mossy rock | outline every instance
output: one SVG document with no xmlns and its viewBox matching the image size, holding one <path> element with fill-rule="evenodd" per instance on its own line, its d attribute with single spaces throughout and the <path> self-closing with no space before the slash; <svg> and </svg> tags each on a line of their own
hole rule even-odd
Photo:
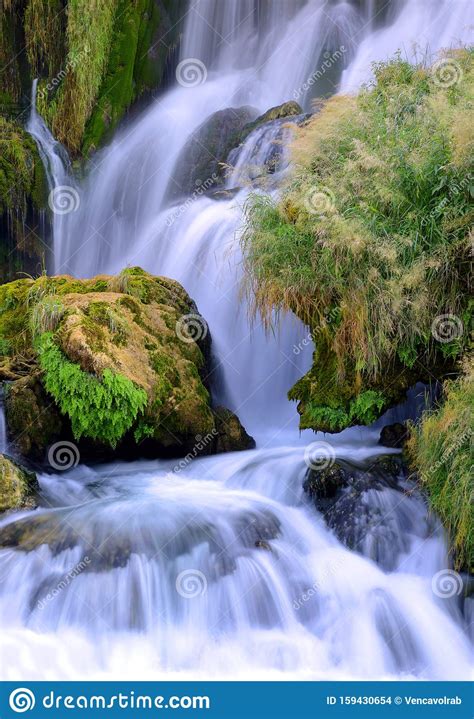
<svg viewBox="0 0 474 719">
<path fill-rule="evenodd" d="M 243 127 L 238 141 L 242 144 L 251 132 L 269 122 L 289 117 L 292 117 L 303 114 L 304 111 L 298 103 L 294 101 L 289 101 L 269 109 L 263 114 L 258 117 L 253 121 L 248 123 Z"/>
<path fill-rule="evenodd" d="M 6 419 L 10 438 L 17 451 L 24 456 L 40 461 L 43 457 L 45 448 L 62 434 L 64 422 L 57 408 L 45 391 L 38 371 L 21 378 L 8 385 L 5 398 Z"/>
<path fill-rule="evenodd" d="M 227 408 L 223 407 L 217 407 L 214 411 L 215 422 L 216 426 L 216 439 L 214 449 L 215 453 L 237 451 L 255 448 L 255 440 L 248 434 L 237 416 Z"/>
<path fill-rule="evenodd" d="M 34 508 L 35 504 L 34 499 L 34 494 L 39 489 L 35 473 L 25 470 L 11 458 L 3 454 L 0 454 L 0 513 L 11 509 Z"/>
<path fill-rule="evenodd" d="M 0 116 L 0 281 L 12 280 L 19 271 L 38 275 L 45 263 L 47 251 L 42 235 L 48 236 L 48 223 L 46 219 L 40 220 L 40 213 L 47 203 L 47 182 L 42 162 L 33 139 L 26 133 L 18 123 Z M 40 233 L 37 229 L 41 220 L 43 229 Z"/>
<path fill-rule="evenodd" d="M 249 438 L 234 415 L 213 412 L 206 383 L 209 374 L 210 338 L 206 323 L 183 288 L 176 281 L 150 275 L 139 268 L 130 268 L 114 277 L 105 275 L 86 280 L 63 276 L 21 280 L 0 287 L 0 349 L 7 353 L 0 362 L 0 376 L 14 380 L 9 386 L 6 399 L 7 421 L 11 437 L 21 453 L 37 458 L 44 457 L 48 446 L 58 439 L 77 441 L 88 456 L 95 453 L 103 459 L 105 449 L 138 454 L 185 453 L 196 444 L 196 437 L 210 434 L 219 438 L 219 449 L 212 447 L 213 452 L 248 447 Z M 195 337 L 187 332 L 188 322 L 199 329 Z M 18 361 L 20 357 L 29 357 L 29 364 Z"/>
</svg>

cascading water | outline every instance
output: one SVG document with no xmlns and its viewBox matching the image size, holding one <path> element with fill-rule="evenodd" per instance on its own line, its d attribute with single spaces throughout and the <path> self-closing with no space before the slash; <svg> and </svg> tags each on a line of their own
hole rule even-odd
<svg viewBox="0 0 474 719">
<path fill-rule="evenodd" d="M 75 183 L 71 175 L 69 159 L 67 153 L 60 143 L 55 140 L 49 129 L 41 116 L 36 110 L 38 81 L 36 78 L 32 85 L 30 114 L 25 128 L 35 140 L 45 169 L 49 192 L 48 204 L 52 212 L 53 246 L 54 238 L 60 238 L 65 230 L 65 216 L 68 212 L 79 200 L 78 191 L 74 188 Z"/>
<path fill-rule="evenodd" d="M 239 188 L 229 200 L 198 196 L 169 207 L 167 187 L 178 177 L 176 164 L 189 135 L 215 110 L 250 105 L 259 112 L 294 97 L 309 111 L 311 97 L 342 76 L 343 88 L 368 77 L 367 47 L 375 48 L 368 59 L 381 58 L 388 31 L 397 47 L 406 46 L 424 17 L 432 50 L 459 40 L 468 4 L 440 2 L 434 19 L 429 1 L 392 2 L 381 23 L 378 1 L 326 3 L 320 0 L 262 3 L 251 0 L 196 0 L 187 16 L 181 59 L 198 58 L 207 68 L 207 81 L 195 87 L 176 86 L 99 154 L 81 195 L 81 206 L 55 228 L 55 269 L 80 275 L 119 271 L 127 262 L 181 281 L 209 322 L 215 354 L 223 376 L 221 393 L 258 440 L 257 450 L 196 460 L 183 467 L 164 461 L 77 468 L 61 476 L 41 475 L 42 507 L 37 512 L 3 518 L 0 527 L 0 623 L 2 630 L 1 664 L 5 678 L 155 678 L 163 676 L 222 678 L 469 678 L 470 648 L 457 594 L 446 600 L 433 590 L 433 577 L 447 571 L 446 548 L 440 525 L 428 517 L 425 502 L 403 476 L 366 483 L 374 469 L 355 476 L 354 492 L 343 496 L 343 507 L 357 501 L 354 551 L 346 547 L 335 517 L 329 527 L 302 488 L 305 474 L 304 447 L 315 435 L 298 437 L 294 407 L 286 400 L 286 391 L 308 366 L 306 331 L 294 320 L 282 321 L 278 335 L 268 337 L 258 325 L 249 326 L 245 304 L 238 299 L 241 279 L 238 236 L 247 190 L 292 131 L 275 121 L 254 131 L 229 159 L 234 168 L 227 181 L 227 190 Z M 376 430 L 353 429 L 331 439 L 337 457 L 367 467 L 379 452 Z M 306 83 L 325 54 L 345 48 L 319 82 Z M 268 190 L 274 192 L 288 159 L 281 157 Z M 450 24 L 440 24 L 449 4 Z M 42 139 L 47 157 L 55 153 Z"/>
</svg>

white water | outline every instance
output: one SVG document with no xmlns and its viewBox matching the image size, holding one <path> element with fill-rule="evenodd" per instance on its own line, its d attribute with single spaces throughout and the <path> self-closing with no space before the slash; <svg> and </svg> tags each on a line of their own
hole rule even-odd
<svg viewBox="0 0 474 719">
<path fill-rule="evenodd" d="M 7 428 L 6 424 L 4 407 L 3 402 L 3 393 L 4 391 L 2 386 L 0 383 L 0 453 L 3 453 L 7 451 L 8 444 L 7 437 Z"/>
<path fill-rule="evenodd" d="M 55 211 L 51 212 L 52 222 L 53 244 L 54 246 L 54 238 L 59 238 L 63 236 L 66 230 L 66 210 L 71 199 L 73 203 L 78 195 L 70 170 L 70 165 L 67 153 L 60 143 L 56 141 L 36 108 L 38 80 L 34 79 L 32 87 L 30 114 L 25 128 L 31 135 L 36 143 L 45 169 L 49 192 L 48 202 L 50 209 Z M 66 208 L 62 203 L 66 201 Z"/>
<path fill-rule="evenodd" d="M 83 276 L 119 270 L 128 263 L 181 280 L 208 321 L 222 381 L 216 392 L 235 411 L 258 440 L 258 450 L 196 460 L 177 473 L 172 462 L 146 462 L 90 468 L 82 466 L 62 476 L 41 476 L 44 508 L 24 516 L 40 546 L 0 549 L 0 623 L 2 627 L 1 665 L 4 678 L 156 678 L 165 676 L 221 678 L 469 678 L 470 648 L 457 596 L 441 600 L 432 590 L 432 576 L 447 566 L 445 541 L 438 525 L 429 519 L 421 497 L 392 488 L 368 489 L 363 502 L 377 517 L 359 554 L 345 549 L 303 493 L 304 447 L 315 435 L 298 437 L 296 410 L 286 399 L 286 392 L 311 362 L 304 327 L 287 317 L 275 337 L 266 335 L 259 325 L 249 326 L 244 303 L 238 300 L 241 275 L 238 236 L 247 189 L 224 202 L 201 196 L 180 206 L 166 207 L 165 199 L 178 156 L 190 134 L 215 110 L 249 104 L 261 112 L 296 95 L 325 55 L 344 45 L 344 88 L 371 76 L 364 48 L 371 47 L 370 60 L 391 51 L 383 32 L 399 33 L 392 42 L 407 48 L 423 17 L 432 49 L 455 42 L 465 23 L 467 3 L 440 2 L 441 10 L 450 6 L 450 23 L 427 29 L 433 18 L 429 2 L 392 2 L 385 30 L 377 31 L 376 2 L 366 2 L 360 12 L 349 3 L 274 2 L 257 18 L 255 0 L 196 0 L 187 18 L 181 58 L 198 58 L 207 65 L 207 82 L 194 88 L 176 86 L 126 129 L 99 155 L 82 191 L 80 207 L 55 228 L 55 270 Z M 252 181 L 278 138 L 279 127 L 273 125 L 251 134 L 241 152 L 232 156 L 235 168 L 227 187 Z M 377 431 L 355 429 L 329 438 L 339 456 L 361 462 L 378 453 Z M 313 93 L 325 90 L 323 81 L 298 97 L 307 110 Z M 336 83 L 342 68 L 339 63 L 323 79 Z M 189 570 L 195 583 L 184 584 L 185 596 L 179 576 Z M 13 518 L 4 519 L 1 540 Z"/>
</svg>

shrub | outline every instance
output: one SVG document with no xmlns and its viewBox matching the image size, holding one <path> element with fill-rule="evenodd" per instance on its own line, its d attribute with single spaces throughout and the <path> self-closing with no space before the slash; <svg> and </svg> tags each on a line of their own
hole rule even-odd
<svg viewBox="0 0 474 719">
<path fill-rule="evenodd" d="M 294 170 L 279 200 L 257 194 L 250 197 L 246 207 L 246 225 L 242 236 L 246 273 L 245 284 L 254 314 L 260 312 L 268 326 L 277 312 L 292 310 L 310 327 L 316 346 L 313 370 L 290 391 L 290 398 L 300 400 L 301 426 L 334 431 L 357 422 L 367 422 L 401 397 L 408 386 L 431 375 L 441 377 L 461 357 L 467 343 L 470 314 L 468 276 L 472 238 L 474 171 L 472 165 L 474 132 L 468 118 L 473 99 L 473 54 L 465 49 L 452 55 L 460 70 L 460 82 L 448 88 L 438 85 L 429 68 L 409 65 L 398 57 L 389 63 L 374 65 L 375 81 L 356 97 L 333 97 L 307 125 L 299 129 L 293 146 Z M 453 315 L 459 329 L 448 342 L 439 342 L 432 332 L 432 323 L 439 315 Z"/>
<path fill-rule="evenodd" d="M 474 365 L 472 361 L 466 365 L 466 373 L 455 381 L 447 381 L 445 385 L 445 403 L 439 408 L 424 414 L 418 427 L 413 428 L 408 445 L 409 455 L 429 496 L 432 507 L 441 518 L 451 537 L 456 568 L 474 569 L 474 488 L 472 470 L 472 454 L 474 434 L 473 414 L 474 400 Z"/>
</svg>

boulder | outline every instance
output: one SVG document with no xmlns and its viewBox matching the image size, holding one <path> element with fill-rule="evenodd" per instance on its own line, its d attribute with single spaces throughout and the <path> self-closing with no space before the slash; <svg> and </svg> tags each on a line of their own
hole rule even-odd
<svg viewBox="0 0 474 719">
<path fill-rule="evenodd" d="M 239 142 L 243 143 L 250 133 L 257 128 L 269 122 L 289 117 L 293 117 L 298 115 L 302 115 L 304 111 L 298 103 L 294 101 L 289 101 L 271 108 L 251 122 L 247 123 L 242 129 L 240 135 Z"/>
<path fill-rule="evenodd" d="M 11 509 L 34 508 L 36 505 L 34 499 L 34 494 L 39 488 L 35 474 L 25 469 L 18 464 L 11 458 L 3 454 L 0 454 L 0 513 Z"/>
<path fill-rule="evenodd" d="M 223 181 L 223 166 L 230 151 L 239 144 L 242 130 L 257 113 L 255 109 L 247 107 L 221 109 L 209 116 L 194 132 L 188 140 L 180 154 L 176 166 L 177 170 L 174 178 L 174 182 L 170 200 L 190 195 L 194 192 L 202 193 L 209 190 L 215 190 L 217 185 Z"/>
<path fill-rule="evenodd" d="M 215 422 L 217 435 L 214 445 L 214 453 L 230 452 L 255 448 L 255 440 L 248 434 L 237 416 L 227 408 L 223 407 L 217 407 L 214 411 Z"/>
<path fill-rule="evenodd" d="M 409 432 L 407 426 L 399 422 L 383 426 L 380 434 L 379 443 L 381 445 L 392 448 L 402 448 L 405 444 L 409 437 Z"/>
<path fill-rule="evenodd" d="M 340 460 L 328 467 L 307 470 L 303 488 L 326 523 L 331 528 L 342 543 L 351 549 L 369 557 L 388 571 L 394 569 L 401 554 L 409 549 L 411 540 L 410 531 L 414 534 L 419 530 L 419 526 L 409 527 L 412 515 L 406 512 L 403 502 L 403 496 L 406 489 L 406 471 L 398 456 L 384 455 L 359 466 Z M 426 532 L 433 531 L 426 527 Z"/>
<path fill-rule="evenodd" d="M 196 446 L 196 436 L 218 437 L 207 451 L 229 451 L 248 447 L 251 441 L 235 415 L 225 410 L 213 411 L 207 380 L 210 373 L 210 335 L 206 322 L 185 290 L 175 281 L 150 275 L 139 268 L 129 268 L 116 277 L 101 276 L 88 280 L 77 280 L 67 276 L 16 281 L 0 288 L 0 329 L 12 355 L 9 367 L 15 366 L 15 355 L 30 354 L 30 372 L 9 384 L 6 399 L 6 417 L 10 439 L 21 453 L 36 460 L 45 460 L 53 443 L 74 441 L 81 457 L 89 459 L 109 459 L 114 456 L 181 456 Z"/>
</svg>

